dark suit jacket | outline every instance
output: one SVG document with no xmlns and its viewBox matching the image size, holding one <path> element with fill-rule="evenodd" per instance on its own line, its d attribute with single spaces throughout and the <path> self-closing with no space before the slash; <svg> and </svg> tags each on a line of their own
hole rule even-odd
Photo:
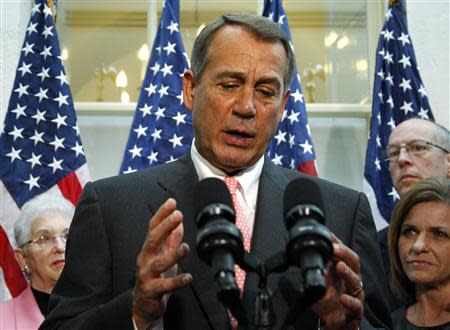
<svg viewBox="0 0 450 330">
<path fill-rule="evenodd" d="M 391 270 L 390 259 L 388 249 L 388 236 L 389 226 L 377 232 L 377 237 L 383 264 L 385 277 L 386 282 L 389 283 L 390 279 L 390 274 Z M 396 297 L 388 285 L 388 295 L 386 296 L 386 300 L 388 303 L 391 312 L 393 312 L 403 306 L 403 305 Z"/>
<path fill-rule="evenodd" d="M 229 329 L 229 322 L 226 310 L 215 297 L 217 291 L 211 268 L 200 260 L 196 252 L 196 227 L 194 221 L 194 199 L 193 188 L 199 180 L 189 154 L 180 160 L 151 169 L 106 179 L 86 185 L 71 226 L 66 251 L 66 265 L 48 305 L 52 309 L 41 329 L 65 328 L 98 329 L 132 329 L 131 310 L 131 291 L 135 282 L 136 260 L 146 234 L 149 220 L 168 196 L 176 199 L 178 208 L 184 215 L 184 241 L 190 245 L 192 251 L 179 265 L 179 272 L 190 272 L 193 276 L 192 285 L 171 293 L 164 319 L 164 330 L 181 329 Z M 366 197 L 362 194 L 326 181 L 312 178 L 318 182 L 322 190 L 328 226 L 344 243 L 358 253 L 361 259 L 363 281 L 366 295 L 365 318 L 376 327 L 390 327 L 389 311 L 383 299 L 386 288 L 382 281 L 383 275 L 374 224 Z M 266 157 L 260 180 L 254 231 L 251 252 L 263 260 L 284 249 L 288 237 L 283 220 L 283 193 L 288 182 L 302 174 L 276 166 Z M 307 309 L 295 312 L 291 325 L 284 322 L 286 314 L 296 301 L 295 288 L 299 287 L 298 269 L 292 267 L 287 273 L 269 276 L 269 286 L 273 293 L 273 302 L 277 325 L 276 329 L 317 329 L 317 317 Z M 257 277 L 248 273 L 245 287 L 244 300 L 252 302 L 252 295 L 257 289 Z"/>
</svg>

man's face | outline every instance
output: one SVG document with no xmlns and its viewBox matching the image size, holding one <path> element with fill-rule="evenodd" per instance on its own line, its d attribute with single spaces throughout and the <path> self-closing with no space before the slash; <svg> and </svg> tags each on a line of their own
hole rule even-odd
<svg viewBox="0 0 450 330">
<path fill-rule="evenodd" d="M 201 155 L 215 166 L 227 173 L 232 173 L 253 165 L 264 153 L 273 136 L 282 117 L 288 94 L 284 94 L 283 79 L 287 64 L 287 57 L 281 42 L 269 42 L 256 39 L 254 35 L 238 25 L 228 25 L 221 28 L 215 35 L 210 46 L 209 60 L 205 67 L 200 80 L 196 82 L 190 70 L 185 74 L 183 84 L 185 106 L 192 111 L 196 147 Z"/>
<path fill-rule="evenodd" d="M 429 150 L 419 155 L 408 154 L 405 148 L 401 148 L 398 159 L 390 162 L 390 169 L 392 181 L 394 186 L 401 196 L 408 192 L 417 182 L 426 178 L 435 177 L 444 178 L 449 177 L 450 156 L 437 148 L 431 146 Z M 436 129 L 433 124 L 423 120 L 417 119 L 414 119 L 403 122 L 394 129 L 389 138 L 389 145 L 404 145 L 416 140 L 422 140 L 437 144 L 440 142 L 436 140 Z"/>
</svg>

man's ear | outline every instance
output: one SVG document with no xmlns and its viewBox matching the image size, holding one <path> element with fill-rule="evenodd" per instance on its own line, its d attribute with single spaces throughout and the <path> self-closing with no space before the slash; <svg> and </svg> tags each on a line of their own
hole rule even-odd
<svg viewBox="0 0 450 330">
<path fill-rule="evenodd" d="M 280 109 L 280 122 L 282 117 L 283 119 L 283 116 L 285 109 L 287 103 L 290 95 L 290 91 L 288 90 L 284 96 L 282 102 Z"/>
<path fill-rule="evenodd" d="M 190 111 L 192 111 L 193 107 L 193 103 L 195 91 L 195 78 L 192 71 L 188 70 L 184 73 L 183 78 L 183 101 L 186 108 Z"/>
<path fill-rule="evenodd" d="M 449 178 L 450 180 L 450 153 L 448 153 L 447 156 L 447 178 Z"/>
</svg>

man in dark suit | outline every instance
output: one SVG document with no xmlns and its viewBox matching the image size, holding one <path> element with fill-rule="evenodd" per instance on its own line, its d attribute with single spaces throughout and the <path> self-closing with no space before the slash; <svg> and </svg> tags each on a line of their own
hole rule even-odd
<svg viewBox="0 0 450 330">
<path fill-rule="evenodd" d="M 392 182 L 401 199 L 418 182 L 424 179 L 433 177 L 438 178 L 450 178 L 450 133 L 446 128 L 434 122 L 419 118 L 411 118 L 404 121 L 392 130 L 386 150 L 386 156 L 390 166 L 390 171 Z M 380 247 L 385 273 L 386 281 L 389 281 L 390 271 L 390 260 L 388 252 L 388 232 L 389 226 L 378 232 L 378 240 Z M 391 292 L 388 297 L 391 311 L 393 311 L 402 306 Z"/>
<path fill-rule="evenodd" d="M 192 70 L 184 73 L 183 92 L 185 106 L 192 111 L 195 140 L 190 152 L 177 161 L 148 170 L 103 180 L 87 185 L 78 206 L 69 235 L 65 268 L 50 301 L 51 312 L 41 328 L 128 329 L 230 329 L 230 319 L 226 309 L 218 300 L 213 271 L 191 250 L 195 245 L 197 231 L 194 218 L 194 187 L 199 180 L 209 177 L 234 177 L 239 183 L 238 196 L 251 238 L 251 252 L 263 260 L 284 249 L 289 237 L 282 218 L 282 196 L 286 186 L 293 179 L 305 175 L 273 165 L 264 154 L 282 117 L 295 65 L 295 59 L 288 41 L 278 25 L 263 17 L 244 14 L 230 14 L 215 19 L 204 28 L 195 41 L 192 56 Z M 283 273 L 269 276 L 268 286 L 272 290 L 276 329 L 315 329 L 322 326 L 328 329 L 389 328 L 390 318 L 383 297 L 386 285 L 381 282 L 382 270 L 370 208 L 364 195 L 317 178 L 310 178 L 317 183 L 323 196 L 327 225 L 335 233 L 333 258 L 325 272 L 328 284 L 324 297 L 311 306 L 291 311 L 298 301 L 297 291 L 300 286 L 300 271 L 294 267 Z M 243 295 L 244 304 L 252 303 L 259 286 L 256 275 L 247 273 Z"/>
</svg>

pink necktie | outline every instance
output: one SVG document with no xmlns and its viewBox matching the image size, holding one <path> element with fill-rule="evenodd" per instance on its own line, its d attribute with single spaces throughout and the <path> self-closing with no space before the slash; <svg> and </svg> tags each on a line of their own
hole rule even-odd
<svg viewBox="0 0 450 330">
<path fill-rule="evenodd" d="M 233 177 L 225 177 L 224 181 L 227 186 L 231 196 L 236 215 L 236 225 L 240 230 L 243 236 L 244 249 L 248 252 L 250 251 L 251 243 L 250 235 L 248 226 L 241 207 L 237 198 L 236 191 L 240 186 L 239 182 Z M 247 273 L 243 270 L 236 264 L 234 268 L 237 283 L 242 295 L 246 274 Z M 232 329 L 237 329 L 238 324 L 236 319 L 230 314 L 230 321 Z"/>
</svg>

